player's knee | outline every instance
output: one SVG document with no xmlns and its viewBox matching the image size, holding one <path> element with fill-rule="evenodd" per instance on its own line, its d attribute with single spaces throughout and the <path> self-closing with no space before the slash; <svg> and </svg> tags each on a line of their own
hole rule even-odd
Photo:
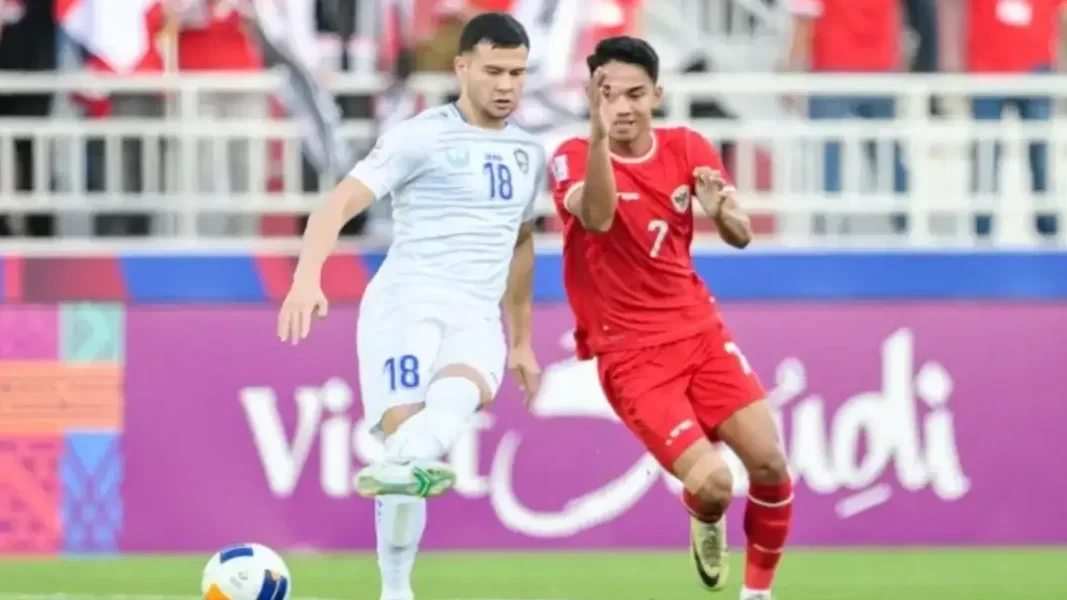
<svg viewBox="0 0 1067 600">
<path fill-rule="evenodd" d="M 747 469 L 750 480 L 756 483 L 772 485 L 782 483 L 789 479 L 788 460 L 780 446 L 775 445 L 758 453 L 747 461 Z"/>
<path fill-rule="evenodd" d="M 694 484 L 692 492 L 698 499 L 703 506 L 721 512 L 725 511 L 733 497 L 733 478 L 728 468 L 724 464 L 706 473 Z"/>
<path fill-rule="evenodd" d="M 419 412 L 423 409 L 423 404 L 407 404 L 389 408 L 385 412 L 382 417 L 379 428 L 385 436 L 389 436 L 396 432 L 402 424 Z"/>
</svg>

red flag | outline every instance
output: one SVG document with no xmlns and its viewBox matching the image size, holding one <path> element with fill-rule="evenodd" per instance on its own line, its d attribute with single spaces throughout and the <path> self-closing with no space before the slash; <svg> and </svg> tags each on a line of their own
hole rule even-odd
<svg viewBox="0 0 1067 600">
<path fill-rule="evenodd" d="M 90 54 L 86 64 L 91 71 L 122 74 L 145 71 L 162 71 L 163 61 L 157 39 L 163 30 L 164 16 L 161 0 L 55 0 L 57 21 L 68 36 Z M 108 96 L 83 91 L 75 97 L 84 104 L 90 116 L 100 116 L 109 113 Z"/>
<path fill-rule="evenodd" d="M 160 58 L 155 39 L 163 28 L 163 12 L 160 0 L 125 0 L 118 2 L 111 0 L 57 0 L 57 19 L 65 32 L 99 62 L 99 66 L 116 73 L 129 73 L 141 70 L 159 68 Z"/>
</svg>

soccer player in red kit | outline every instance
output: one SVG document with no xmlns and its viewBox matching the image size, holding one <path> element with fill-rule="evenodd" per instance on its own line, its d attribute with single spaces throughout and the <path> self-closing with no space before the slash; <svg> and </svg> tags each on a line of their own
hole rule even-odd
<svg viewBox="0 0 1067 600">
<path fill-rule="evenodd" d="M 786 540 L 792 512 L 792 484 L 765 391 L 723 323 L 711 294 L 694 270 L 690 250 L 694 229 L 693 200 L 714 219 L 725 242 L 742 249 L 752 239 L 749 221 L 739 207 L 717 152 L 701 135 L 685 127 L 652 128 L 652 112 L 662 97 L 657 53 L 644 40 L 618 36 L 600 42 L 587 61 L 591 72 L 589 138 L 568 140 L 559 147 L 551 163 L 553 194 L 564 228 L 564 277 L 569 301 L 576 317 L 576 339 L 580 359 L 596 358 L 602 388 L 617 414 L 658 460 L 685 484 L 683 499 L 691 515 L 692 550 L 701 582 L 711 590 L 723 589 L 727 578 L 726 534 L 723 515 L 732 497 L 733 481 L 726 464 L 713 445 L 713 440 L 722 440 L 738 454 L 751 479 L 744 521 L 747 544 L 742 600 L 770 600 L 772 580 Z"/>
</svg>

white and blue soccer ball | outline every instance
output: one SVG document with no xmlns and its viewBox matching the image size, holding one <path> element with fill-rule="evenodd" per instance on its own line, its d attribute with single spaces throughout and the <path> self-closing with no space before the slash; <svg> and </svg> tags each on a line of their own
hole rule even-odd
<svg viewBox="0 0 1067 600">
<path fill-rule="evenodd" d="M 204 600 L 289 600 L 291 593 L 291 580 L 290 573 L 282 558 L 274 551 L 260 544 L 242 544 L 226 548 L 220 551 L 211 558 L 204 570 L 202 580 L 202 592 Z"/>
</svg>

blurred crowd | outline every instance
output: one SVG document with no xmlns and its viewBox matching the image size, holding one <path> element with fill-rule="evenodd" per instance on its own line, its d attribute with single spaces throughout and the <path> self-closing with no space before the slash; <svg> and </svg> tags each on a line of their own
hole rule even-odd
<svg viewBox="0 0 1067 600">
<path fill-rule="evenodd" d="M 414 113 L 426 102 L 403 85 L 412 72 L 449 71 L 459 31 L 466 19 L 485 10 L 513 11 L 528 28 L 535 47 L 531 76 L 540 78 L 524 106 L 526 124 L 536 129 L 558 123 L 560 111 L 580 119 L 580 107 L 560 106 L 546 80 L 569 81 L 581 76 L 581 60 L 598 38 L 625 33 L 644 35 L 650 16 L 668 9 L 702 7 L 729 21 L 730 10 L 753 16 L 763 9 L 786 16 L 791 26 L 777 37 L 782 50 L 772 69 L 799 72 L 940 72 L 1053 73 L 1061 66 L 1060 28 L 1067 5 L 1063 0 L 709 0 L 507 0 L 0 0 L 0 82 L 5 71 L 43 72 L 81 70 L 110 73 L 255 71 L 277 66 L 286 72 L 291 84 L 272 98 L 239 92 L 201 95 L 196 108 L 200 116 L 256 118 L 303 117 L 310 123 L 301 188 L 309 193 L 343 174 L 361 152 L 331 135 L 335 125 L 345 119 L 372 119 L 383 126 Z M 64 106 L 79 118 L 165 117 L 166 105 L 158 94 L 66 95 L 5 93 L 0 83 L 0 118 L 48 118 Z M 109 161 L 119 161 L 123 193 L 157 192 L 164 183 L 146 179 L 143 161 L 154 160 L 142 141 L 126 139 L 117 156 L 104 150 L 103 143 L 86 143 L 86 192 L 103 191 Z M 248 190 L 247 144 L 234 139 L 221 161 L 205 148 L 198 165 L 198 190 L 209 195 Z M 897 111 L 892 97 L 852 98 L 816 96 L 795 107 L 811 119 L 892 119 Z M 1007 96 L 971 98 L 969 112 L 977 120 L 1000 119 L 1009 108 L 1025 121 L 1051 119 L 1056 111 L 1052 98 Z M 94 216 L 86 233 L 101 236 L 149 235 L 162 227 L 152 215 L 136 212 Z M 394 84 L 374 95 L 331 95 L 323 89 L 336 72 L 385 73 Z M 25 192 L 42 183 L 33 175 L 40 156 L 31 137 L 14 142 L 14 169 L 0 171 L 15 180 L 9 187 Z M 57 231 L 54 214 L 0 215 L 0 236 L 53 236 Z M 208 215 L 199 228 L 207 235 L 248 235 L 260 232 L 262 221 L 244 215 Z M 688 47 L 664 54 L 681 58 L 663 66 L 666 72 L 704 72 L 717 70 L 717 56 Z M 1034 142 L 1029 151 L 1033 192 L 1044 193 L 1051 187 L 1046 144 Z M 826 143 L 823 181 L 827 192 L 841 190 L 841 148 Z M 716 101 L 693 102 L 688 115 L 670 117 L 740 118 Z M 891 187 L 900 193 L 908 189 L 908 164 L 896 149 Z M 973 187 L 996 190 L 997 176 L 980 178 L 975 173 Z M 1056 229 L 1054 215 L 1042 215 L 1037 226 L 1044 233 Z M 936 99 L 929 108 L 935 116 L 944 109 Z M 363 229 L 359 219 L 349 227 L 353 233 Z"/>
</svg>

